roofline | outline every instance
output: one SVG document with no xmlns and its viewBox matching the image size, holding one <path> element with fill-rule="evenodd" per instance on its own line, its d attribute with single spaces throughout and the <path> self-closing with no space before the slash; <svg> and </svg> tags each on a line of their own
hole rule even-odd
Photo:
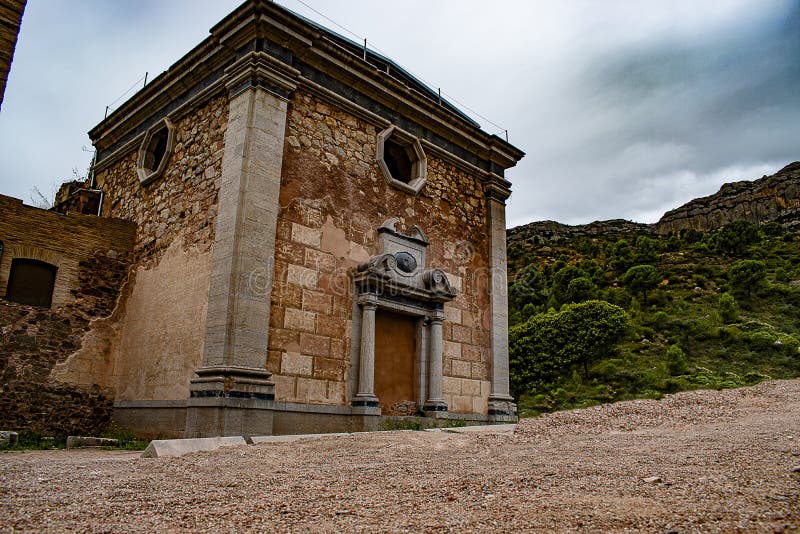
<svg viewBox="0 0 800 534">
<path fill-rule="evenodd" d="M 174 110 L 168 109 L 179 97 L 188 100 L 186 93 L 217 75 L 216 90 L 224 92 L 223 71 L 241 57 L 245 47 L 259 39 L 285 49 L 290 56 L 285 67 L 297 73 L 290 65 L 296 59 L 332 76 L 361 94 L 372 98 L 377 92 L 388 107 L 399 107 L 399 116 L 414 115 L 414 120 L 423 128 L 440 132 L 447 138 L 454 136 L 461 139 L 460 145 L 470 152 L 483 158 L 493 154 L 492 160 L 504 169 L 512 166 L 524 156 L 523 152 L 498 136 L 483 131 L 479 124 L 445 100 L 439 103 L 438 94 L 392 61 L 368 49 L 366 63 L 354 42 L 275 3 L 264 0 L 247 0 L 212 28 L 207 38 L 130 98 L 88 133 L 97 148 L 111 146 L 128 132 L 146 129 L 148 120 L 152 121 L 152 115 L 161 112 L 162 117 Z M 398 77 L 380 70 L 376 64 L 382 62 L 402 75 Z"/>
</svg>

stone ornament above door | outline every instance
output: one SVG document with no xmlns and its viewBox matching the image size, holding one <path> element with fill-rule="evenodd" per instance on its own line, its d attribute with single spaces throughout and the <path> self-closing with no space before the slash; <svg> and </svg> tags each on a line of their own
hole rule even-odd
<svg viewBox="0 0 800 534">
<path fill-rule="evenodd" d="M 412 226 L 408 235 L 396 231 L 397 218 L 393 218 L 386 221 L 378 230 L 382 243 L 383 253 L 372 257 L 366 262 L 358 266 L 354 277 L 358 294 L 371 293 L 388 297 L 405 297 L 415 300 L 422 308 L 430 308 L 435 302 L 440 304 L 454 299 L 458 292 L 450 283 L 444 271 L 435 268 L 431 269 L 427 268 L 426 250 L 429 243 L 426 235 L 417 225 Z"/>
</svg>

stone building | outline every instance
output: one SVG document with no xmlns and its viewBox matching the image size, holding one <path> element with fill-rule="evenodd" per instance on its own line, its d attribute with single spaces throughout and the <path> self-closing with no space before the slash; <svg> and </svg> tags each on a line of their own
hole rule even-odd
<svg viewBox="0 0 800 534">
<path fill-rule="evenodd" d="M 114 363 L 96 370 L 95 383 L 110 386 L 115 423 L 142 434 L 172 436 L 279 434 L 376 428 L 383 415 L 419 415 L 475 421 L 510 421 L 517 417 L 508 382 L 505 208 L 511 185 L 503 176 L 524 154 L 500 137 L 492 135 L 391 61 L 266 0 L 249 0 L 211 29 L 207 39 L 146 86 L 89 133 L 97 151 L 92 187 L 102 192 L 101 219 L 130 221 L 137 225 L 128 278 L 112 314 L 83 338 L 81 349 L 59 363 L 56 379 L 66 384 L 84 380 L 97 357 Z"/>
</svg>

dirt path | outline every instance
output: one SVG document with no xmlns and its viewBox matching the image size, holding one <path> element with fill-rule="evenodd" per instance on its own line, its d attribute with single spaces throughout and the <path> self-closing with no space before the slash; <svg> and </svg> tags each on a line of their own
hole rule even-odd
<svg viewBox="0 0 800 534">
<path fill-rule="evenodd" d="M 230 531 L 253 530 L 306 531 L 640 531 L 663 532 L 800 531 L 800 473 L 792 471 L 800 465 L 800 380 L 768 383 L 740 390 L 683 393 L 658 401 L 638 401 L 552 415 L 522 422 L 514 435 L 392 432 L 330 437 L 196 454 L 178 459 L 139 459 L 127 453 L 79 452 L 0 454 L 0 530 L 49 531 Z"/>
</svg>

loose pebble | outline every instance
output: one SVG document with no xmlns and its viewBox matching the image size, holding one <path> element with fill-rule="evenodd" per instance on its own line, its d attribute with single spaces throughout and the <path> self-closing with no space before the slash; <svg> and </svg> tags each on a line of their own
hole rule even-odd
<svg viewBox="0 0 800 534">
<path fill-rule="evenodd" d="M 548 415 L 520 422 L 514 434 L 464 434 L 441 432 L 377 432 L 324 437 L 194 454 L 179 458 L 140 459 L 137 452 L 90 450 L 8 452 L 0 454 L 0 532 L 240 532 L 553 532 L 579 530 L 589 532 L 793 532 L 800 529 L 800 488 L 797 477 L 786 473 L 787 466 L 796 465 L 797 443 L 786 443 L 786 435 L 800 436 L 800 380 L 765 382 L 755 387 L 720 391 L 696 391 L 668 396 L 660 401 L 640 400 Z"/>
</svg>

